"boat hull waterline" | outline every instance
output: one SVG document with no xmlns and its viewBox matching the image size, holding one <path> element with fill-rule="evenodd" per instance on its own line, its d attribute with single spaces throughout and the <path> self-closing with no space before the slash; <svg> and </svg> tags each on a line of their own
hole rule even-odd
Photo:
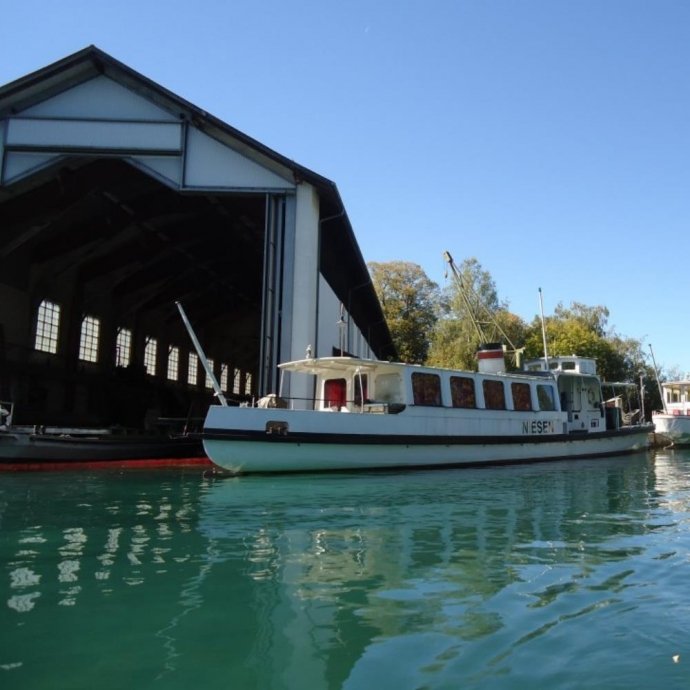
<svg viewBox="0 0 690 690">
<path fill-rule="evenodd" d="M 376 469 L 473 466 L 483 464 L 504 464 L 615 455 L 644 450 L 649 446 L 649 436 L 652 426 L 577 436 L 561 434 L 528 438 L 511 436 L 503 437 L 479 436 L 439 437 L 306 433 L 290 433 L 286 436 L 269 435 L 261 431 L 207 429 L 204 439 L 205 454 L 222 470 L 235 474 L 254 473 Z"/>
</svg>

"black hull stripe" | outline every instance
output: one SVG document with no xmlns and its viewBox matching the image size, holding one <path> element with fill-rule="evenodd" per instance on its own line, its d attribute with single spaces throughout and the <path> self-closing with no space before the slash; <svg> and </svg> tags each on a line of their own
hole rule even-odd
<svg viewBox="0 0 690 690">
<path fill-rule="evenodd" d="M 508 445 L 523 444 L 534 445 L 546 443 L 574 443 L 591 442 L 643 434 L 652 432 L 652 426 L 648 427 L 630 428 L 593 433 L 556 434 L 546 435 L 480 436 L 423 436 L 419 435 L 341 434 L 298 432 L 289 432 L 285 435 L 271 434 L 261 431 L 234 430 L 209 428 L 204 430 L 202 437 L 204 441 L 269 442 L 287 444 L 380 445 L 428 446 L 473 445 Z"/>
</svg>

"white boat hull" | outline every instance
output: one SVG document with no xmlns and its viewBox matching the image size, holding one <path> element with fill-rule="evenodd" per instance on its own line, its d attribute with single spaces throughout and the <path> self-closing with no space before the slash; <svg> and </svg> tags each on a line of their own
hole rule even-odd
<svg viewBox="0 0 690 690">
<path fill-rule="evenodd" d="M 648 447 L 651 425 L 622 428 L 614 431 L 568 434 L 562 433 L 562 413 L 554 413 L 551 419 L 540 417 L 536 426 L 518 414 L 497 422 L 484 414 L 473 421 L 470 413 L 465 420 L 442 418 L 418 426 L 411 416 L 346 414 L 307 411 L 212 407 L 207 418 L 203 437 L 205 452 L 214 464 L 230 473 L 288 472 L 435 467 L 528 462 L 558 459 L 612 455 L 642 450 Z M 462 435 L 453 434 L 453 428 L 465 430 Z M 502 425 L 501 435 L 495 433 L 497 423 Z"/>
<path fill-rule="evenodd" d="M 676 415 L 661 413 L 655 413 L 652 418 L 655 428 L 655 435 L 670 443 L 677 445 L 690 445 L 690 416 L 684 415 Z"/>
</svg>

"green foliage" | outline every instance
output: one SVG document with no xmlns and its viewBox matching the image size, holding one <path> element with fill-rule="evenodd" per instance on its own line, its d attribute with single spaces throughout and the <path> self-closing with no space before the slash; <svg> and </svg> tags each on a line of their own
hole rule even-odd
<svg viewBox="0 0 690 690">
<path fill-rule="evenodd" d="M 368 268 L 397 351 L 401 360 L 412 363 L 424 363 L 427 357 L 429 346 L 429 339 L 437 319 L 437 312 L 439 300 L 439 290 L 437 284 L 430 280 L 418 264 L 400 261 L 382 263 L 370 262 Z"/>
<path fill-rule="evenodd" d="M 639 341 L 623 338 L 612 331 L 607 331 L 608 309 L 602 306 L 589 307 L 574 302 L 569 309 L 560 304 L 555 308 L 554 315 L 545 319 L 548 352 L 549 356 L 564 356 L 575 355 L 597 359 L 597 369 L 603 379 L 611 381 L 631 381 L 636 379 L 640 368 L 644 361 Z M 527 333 L 525 344 L 525 355 L 527 359 L 543 356 L 543 341 L 541 320 L 536 316 Z"/>
<path fill-rule="evenodd" d="M 511 342 L 519 345 L 523 340 L 526 326 L 521 319 L 507 310 L 507 304 L 499 300 L 495 284 L 489 272 L 484 270 L 476 258 L 465 259 L 458 269 L 458 278 L 444 293 L 442 303 L 442 313 L 433 336 L 429 356 L 429 363 L 436 366 L 466 369 L 476 369 L 476 352 L 480 344 L 487 342 L 501 342 L 508 345 L 504 333 Z"/>
<path fill-rule="evenodd" d="M 578 303 L 573 303 L 568 309 L 560 303 L 554 311 L 554 315 L 545 319 L 548 352 L 549 356 L 560 356 L 576 355 L 596 359 L 598 372 L 603 381 L 637 383 L 642 375 L 645 400 L 645 410 L 648 417 L 652 409 L 658 409 L 661 403 L 653 367 L 646 362 L 641 341 L 621 336 L 607 326 L 609 310 L 602 306 L 589 307 Z M 525 359 L 544 357 L 541 320 L 536 316 L 528 330 L 525 341 Z"/>
</svg>

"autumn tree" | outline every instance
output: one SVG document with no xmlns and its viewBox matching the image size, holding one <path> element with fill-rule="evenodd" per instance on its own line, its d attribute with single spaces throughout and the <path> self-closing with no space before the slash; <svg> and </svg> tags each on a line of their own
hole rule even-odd
<svg viewBox="0 0 690 690">
<path fill-rule="evenodd" d="M 439 292 L 438 285 L 429 279 L 421 267 L 415 263 L 400 261 L 390 262 L 369 262 L 368 268 L 395 346 L 401 361 L 412 363 L 424 363 L 427 359 L 430 337 L 437 319 Z"/>
</svg>

